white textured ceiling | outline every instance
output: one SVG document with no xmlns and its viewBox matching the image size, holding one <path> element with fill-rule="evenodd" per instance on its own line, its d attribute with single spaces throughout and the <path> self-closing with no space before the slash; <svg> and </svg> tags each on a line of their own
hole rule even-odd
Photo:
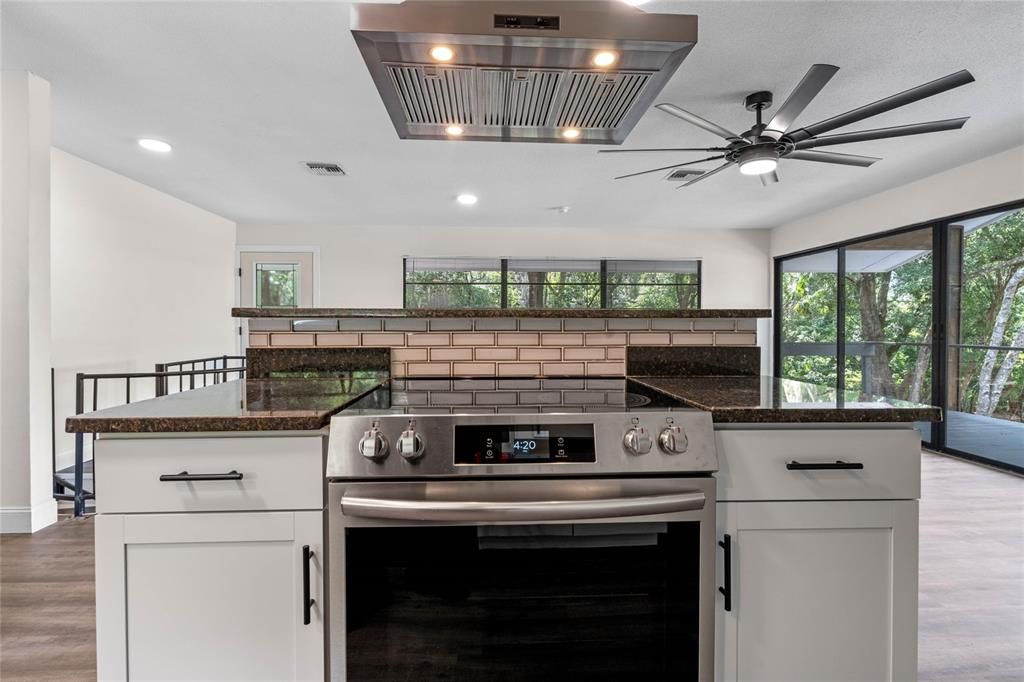
<svg viewBox="0 0 1024 682">
<path fill-rule="evenodd" d="M 700 22 L 699 43 L 659 98 L 741 131 L 753 121 L 740 103 L 748 92 L 769 88 L 779 104 L 813 62 L 834 63 L 842 68 L 797 122 L 808 124 L 963 68 L 971 69 L 978 82 L 855 125 L 860 129 L 971 115 L 964 130 L 835 147 L 836 151 L 884 157 L 870 169 L 791 161 L 780 163 L 781 184 L 768 187 L 731 169 L 683 191 L 655 175 L 613 182 L 614 175 L 697 157 L 685 155 L 597 155 L 593 145 L 399 141 L 349 33 L 347 3 L 3 2 L 3 69 L 29 69 L 52 82 L 54 144 L 67 151 L 239 222 L 335 223 L 365 227 L 387 225 L 737 228 L 768 227 L 1024 143 L 1024 4 L 1020 2 L 769 2 L 650 2 L 645 10 L 697 14 Z M 709 146 L 718 139 L 656 110 L 649 111 L 623 147 Z M 302 167 L 304 161 L 338 161 L 349 174 L 345 179 L 313 177 Z M 134 144 L 137 137 L 164 138 L 176 147 L 167 158 L 144 152 Z M 453 197 L 464 190 L 479 194 L 480 202 L 470 209 L 456 205 Z M 568 214 L 547 209 L 569 204 Z"/>
</svg>

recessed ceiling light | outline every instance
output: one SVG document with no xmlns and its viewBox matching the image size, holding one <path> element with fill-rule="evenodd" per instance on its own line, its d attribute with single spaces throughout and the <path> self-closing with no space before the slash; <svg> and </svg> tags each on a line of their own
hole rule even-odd
<svg viewBox="0 0 1024 682">
<path fill-rule="evenodd" d="M 593 64 L 598 67 L 609 67 L 617 61 L 618 55 L 612 51 L 602 51 L 595 54 L 592 59 Z"/>
<path fill-rule="evenodd" d="M 475 194 L 464 193 L 457 196 L 457 201 L 461 204 L 467 206 L 475 205 L 478 201 L 478 198 Z"/>
<path fill-rule="evenodd" d="M 450 136 L 455 136 L 455 137 L 463 135 L 464 130 L 461 126 L 455 125 L 450 125 L 445 129 L 447 134 Z"/>
<path fill-rule="evenodd" d="M 443 62 L 450 62 L 454 57 L 454 52 L 450 47 L 444 46 L 436 46 L 430 49 L 429 55 L 436 61 Z"/>
<path fill-rule="evenodd" d="M 138 144 L 143 148 L 150 151 L 162 153 L 167 153 L 171 151 L 172 147 L 169 143 L 159 140 L 146 138 L 138 139 Z"/>
<path fill-rule="evenodd" d="M 651 0 L 623 0 L 626 4 L 634 6 L 638 6 L 643 5 Z"/>
<path fill-rule="evenodd" d="M 561 134 L 563 138 L 568 139 L 575 139 L 580 137 L 581 133 L 579 129 L 573 128 L 570 128 L 563 130 Z"/>
</svg>

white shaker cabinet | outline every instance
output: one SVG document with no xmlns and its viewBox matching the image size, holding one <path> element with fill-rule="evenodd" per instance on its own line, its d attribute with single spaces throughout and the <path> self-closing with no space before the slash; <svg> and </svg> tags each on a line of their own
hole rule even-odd
<svg viewBox="0 0 1024 682">
<path fill-rule="evenodd" d="M 716 432 L 720 465 L 717 512 L 717 556 L 716 677 L 722 682 L 912 682 L 917 679 L 918 500 L 920 493 L 920 439 L 908 425 L 904 427 L 841 428 L 727 429 Z"/>
<path fill-rule="evenodd" d="M 323 680 L 324 670 L 323 576 L 322 565 L 323 517 L 320 511 L 258 513 L 98 515 L 95 523 L 98 590 L 105 598 L 97 604 L 99 680 Z M 305 603 L 306 581 L 312 603 L 307 624 Z M 305 561 L 305 546 L 313 555 Z"/>
<path fill-rule="evenodd" d="M 719 583 L 730 596 L 730 610 L 725 611 L 725 594 L 718 594 L 717 639 L 717 678 L 723 682 L 861 682 L 908 681 L 916 679 L 918 502 L 910 500 L 859 502 L 739 502 L 718 504 L 718 540 L 728 537 L 730 570 L 725 572 L 725 550 L 719 547 Z"/>
</svg>

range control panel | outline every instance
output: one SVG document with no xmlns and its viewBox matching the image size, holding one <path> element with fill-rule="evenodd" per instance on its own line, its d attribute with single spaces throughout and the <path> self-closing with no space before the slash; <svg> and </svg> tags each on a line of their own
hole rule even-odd
<svg viewBox="0 0 1024 682">
<path fill-rule="evenodd" d="M 551 463 L 566 462 L 596 462 L 596 450 L 593 424 L 570 424 L 498 424 L 476 425 L 455 424 L 454 429 L 454 461 L 456 465 Z"/>
<path fill-rule="evenodd" d="M 558 476 L 588 474 L 642 474 L 716 471 L 715 441 L 710 413 L 691 410 L 661 412 L 627 413 L 469 415 L 383 414 L 337 415 L 332 419 L 328 447 L 327 476 L 332 479 L 351 478 L 443 476 Z"/>
</svg>

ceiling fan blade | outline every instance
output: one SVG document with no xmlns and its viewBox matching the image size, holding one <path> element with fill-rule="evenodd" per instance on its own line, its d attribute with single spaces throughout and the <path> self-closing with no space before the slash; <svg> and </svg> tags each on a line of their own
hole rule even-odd
<svg viewBox="0 0 1024 682">
<path fill-rule="evenodd" d="M 880 160 L 880 158 L 846 154 L 824 151 L 807 151 L 797 150 L 783 156 L 784 159 L 791 159 L 820 162 L 861 167 L 867 167 Z"/>
<path fill-rule="evenodd" d="M 621 153 L 644 152 L 696 152 L 700 151 L 709 152 L 721 152 L 729 150 L 725 147 L 710 147 L 706 148 L 658 148 L 636 149 L 604 149 L 598 150 L 598 153 Z"/>
<path fill-rule="evenodd" d="M 684 110 L 674 105 L 665 103 L 655 105 L 658 109 L 723 138 L 730 141 L 742 141 L 745 139 L 738 135 L 701 117 Z"/>
<path fill-rule="evenodd" d="M 810 138 L 796 144 L 795 148 L 799 150 L 831 145 L 842 144 L 921 134 L 960 129 L 970 117 L 951 119 L 898 126 Z"/>
<path fill-rule="evenodd" d="M 734 164 L 731 162 L 726 162 L 726 163 L 716 168 L 706 172 L 678 186 L 676 189 L 680 189 L 686 187 L 718 173 Z"/>
<path fill-rule="evenodd" d="M 768 124 L 765 132 L 777 132 L 779 137 L 793 125 L 794 121 L 835 74 L 840 68 L 835 66 L 826 64 L 813 64 L 803 78 L 786 100 L 776 112 L 774 116 Z"/>
<path fill-rule="evenodd" d="M 803 128 L 787 133 L 786 137 L 793 142 L 799 142 L 818 135 L 889 111 L 952 89 L 971 83 L 975 80 L 972 74 L 967 69 L 957 72 L 907 90 Z"/>
<path fill-rule="evenodd" d="M 771 172 L 759 175 L 759 177 L 763 186 L 767 186 L 770 184 L 774 184 L 779 182 L 779 177 L 776 170 Z"/>
<path fill-rule="evenodd" d="M 694 165 L 708 161 L 724 158 L 722 155 L 718 155 L 695 161 L 672 165 L 643 171 L 615 177 L 614 179 L 618 180 L 645 174 L 668 170 L 684 166 Z"/>
</svg>

